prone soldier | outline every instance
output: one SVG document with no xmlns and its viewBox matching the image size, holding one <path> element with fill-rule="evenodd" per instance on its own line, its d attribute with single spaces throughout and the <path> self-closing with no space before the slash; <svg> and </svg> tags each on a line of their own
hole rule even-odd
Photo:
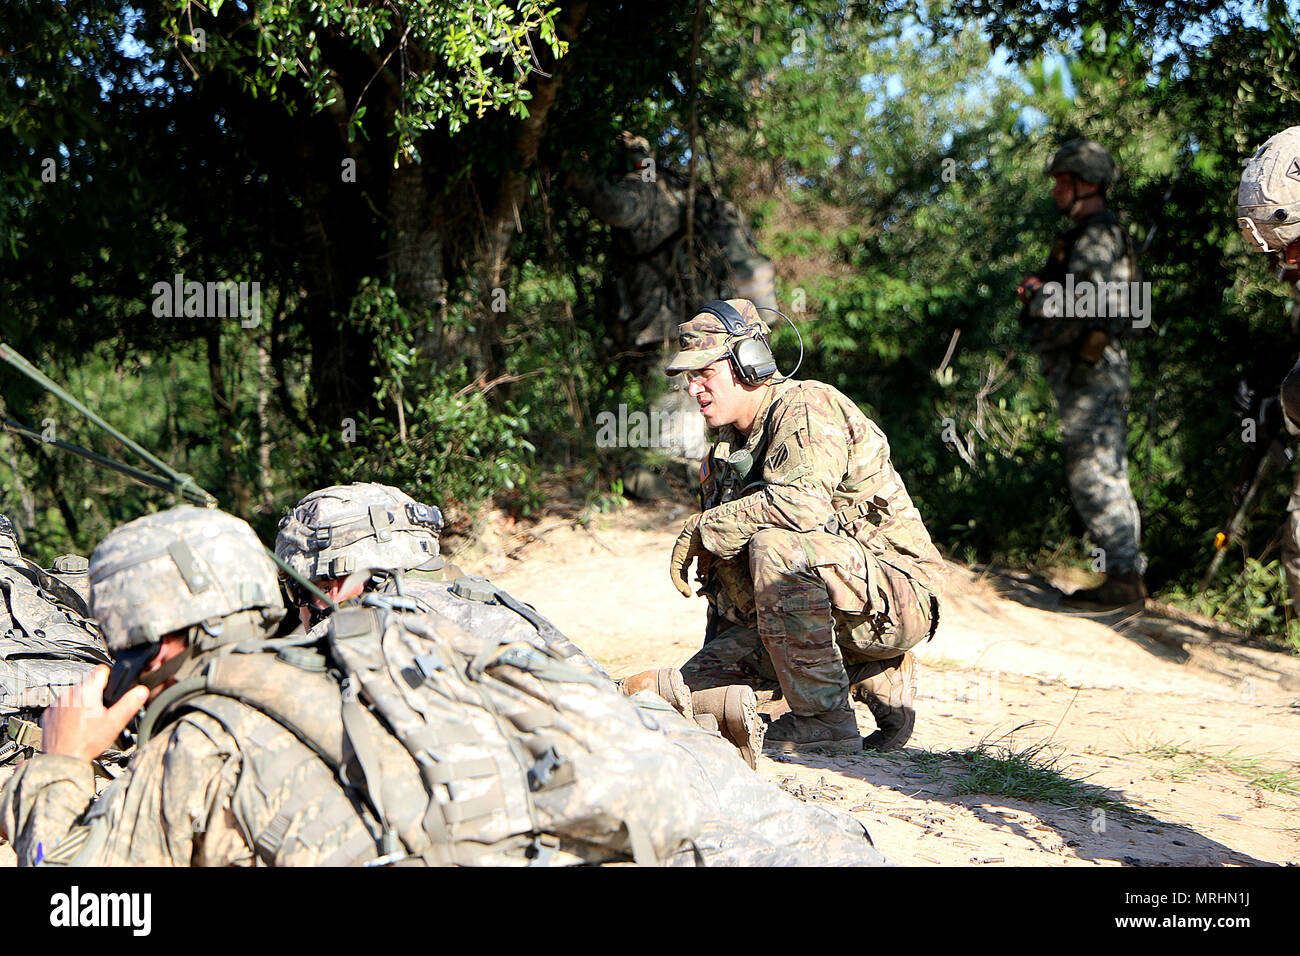
<svg viewBox="0 0 1300 956">
<path fill-rule="evenodd" d="M 356 483 L 323 488 L 304 497 L 281 522 L 274 549 L 280 559 L 310 580 L 337 604 L 353 600 L 368 592 L 414 600 L 420 609 L 431 609 L 464 625 L 490 626 L 502 640 L 525 641 L 559 654 L 567 663 L 604 680 L 610 680 L 604 669 L 535 610 L 483 577 L 465 575 L 439 555 L 439 533 L 444 522 L 439 508 L 418 502 L 397 488 L 375 483 Z M 753 769 L 762 743 L 762 725 L 752 690 L 742 685 L 690 693 L 676 669 L 661 669 L 631 676 L 616 684 L 628 696 L 648 690 L 672 705 L 684 716 L 720 733 L 735 745 Z M 290 601 L 298 608 L 304 627 L 321 627 L 328 606 L 292 581 L 287 582 Z"/>
<path fill-rule="evenodd" d="M 55 563 L 55 570 L 45 570 L 23 556 L 12 523 L 6 515 L 0 514 L 0 715 L 0 768 L 8 767 L 40 746 L 39 714 L 53 701 L 59 689 L 79 683 L 97 665 L 111 661 L 98 625 L 92 618 L 76 583 L 84 580 L 85 558 L 73 555 L 61 556 Z M 67 569 L 67 579 L 59 570 Z"/>
<path fill-rule="evenodd" d="M 0 793 L 0 833 L 12 840 L 23 863 L 238 865 L 669 863 L 880 863 L 861 824 L 841 814 L 801 803 L 747 770 L 728 744 L 688 724 L 668 706 L 649 707 L 538 647 L 496 637 L 490 627 L 473 633 L 445 616 L 403 606 L 400 597 L 372 593 L 330 617 L 322 641 L 305 634 L 274 637 L 283 615 L 274 568 L 247 524 L 220 511 L 181 507 L 131 521 L 104 538 L 91 559 L 92 599 L 111 646 L 135 660 L 145 683 L 104 702 L 107 671 L 101 667 L 46 712 L 46 752 L 27 762 Z M 89 784 L 89 762 L 147 701 L 137 752 L 128 770 L 96 800 Z"/>
</svg>

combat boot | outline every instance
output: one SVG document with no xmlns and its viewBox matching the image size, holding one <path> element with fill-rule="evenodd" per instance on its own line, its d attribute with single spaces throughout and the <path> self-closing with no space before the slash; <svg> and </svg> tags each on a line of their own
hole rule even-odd
<svg viewBox="0 0 1300 956">
<path fill-rule="evenodd" d="M 694 713 L 690 691 L 677 667 L 645 671 L 616 681 L 616 685 L 623 694 L 631 696 L 643 691 L 651 691 L 671 705 L 688 720 L 694 720 Z"/>
<path fill-rule="evenodd" d="M 833 753 L 859 753 L 863 747 L 853 709 L 846 702 L 843 708 L 821 714 L 803 716 L 790 712 L 771 723 L 767 728 L 764 749 L 785 753 L 813 750 L 821 750 Z"/>
<path fill-rule="evenodd" d="M 757 765 L 757 757 L 763 746 L 764 724 L 759 715 L 756 695 L 750 687 L 741 684 L 697 691 L 690 695 L 698 723 L 707 717 L 713 717 L 722 736 L 736 746 L 745 762 L 754 770 Z"/>
<path fill-rule="evenodd" d="M 911 737 L 915 721 L 914 701 L 917 684 L 917 670 L 914 654 L 907 652 L 899 657 L 874 662 L 862 670 L 852 674 L 851 696 L 855 700 L 866 705 L 876 720 L 877 729 L 863 741 L 863 750 L 887 751 L 902 747 Z"/>
<path fill-rule="evenodd" d="M 1062 603 L 1073 606 L 1082 605 L 1100 608 L 1118 608 L 1133 605 L 1145 605 L 1147 594 L 1141 573 L 1135 571 L 1122 574 L 1107 574 L 1102 584 L 1095 587 L 1076 591 L 1064 599 Z"/>
</svg>

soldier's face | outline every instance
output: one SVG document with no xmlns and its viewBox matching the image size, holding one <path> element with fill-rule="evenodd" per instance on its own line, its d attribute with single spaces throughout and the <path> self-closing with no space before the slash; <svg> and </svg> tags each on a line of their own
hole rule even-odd
<svg viewBox="0 0 1300 956">
<path fill-rule="evenodd" d="M 1058 173 L 1053 176 L 1054 182 L 1052 190 L 1052 198 L 1058 210 L 1065 210 L 1073 200 L 1073 179 L 1071 175 Z"/>
<path fill-rule="evenodd" d="M 1071 174 L 1065 173 L 1053 174 L 1052 198 L 1058 210 L 1065 211 L 1078 199 L 1087 198 L 1097 192 L 1097 185 L 1078 179 Z"/>
<path fill-rule="evenodd" d="M 687 373 L 688 394 L 696 400 L 707 424 L 713 428 L 735 423 L 743 419 L 748 407 L 748 393 L 735 379 L 730 360 L 724 358 L 702 369 Z"/>
<path fill-rule="evenodd" d="M 364 591 L 365 581 L 361 576 L 343 576 L 317 580 L 312 582 L 333 601 L 338 604 L 358 596 Z M 310 627 L 311 607 L 323 611 L 327 606 L 322 600 L 314 595 L 310 595 L 309 604 L 299 607 L 300 619 L 305 627 Z"/>
</svg>

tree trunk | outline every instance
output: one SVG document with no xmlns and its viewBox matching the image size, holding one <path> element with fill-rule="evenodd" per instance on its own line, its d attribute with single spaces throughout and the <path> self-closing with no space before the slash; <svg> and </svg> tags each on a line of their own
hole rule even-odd
<svg viewBox="0 0 1300 956">
<path fill-rule="evenodd" d="M 550 71 L 549 77 L 538 72 L 527 117 L 522 120 L 515 144 L 513 165 L 501 178 L 494 204 L 485 227 L 485 240 L 479 267 L 479 294 L 483 301 L 479 359 L 482 371 L 490 377 L 499 370 L 498 351 L 502 321 L 509 310 L 507 297 L 505 312 L 494 311 L 494 306 L 501 302 L 508 285 L 511 266 L 510 247 L 519 229 L 522 211 L 527 199 L 528 178 L 536 161 L 548 114 L 555 101 L 572 58 L 572 47 L 568 55 L 559 61 L 546 64 Z M 559 38 L 572 45 L 585 18 L 588 4 L 583 0 L 567 8 L 557 28 Z"/>
<path fill-rule="evenodd" d="M 247 483 L 243 480 L 235 450 L 235 436 L 238 426 L 234 406 L 226 392 L 223 371 L 219 328 L 210 324 L 205 334 L 210 386 L 214 407 L 221 422 L 221 452 L 226 480 L 226 490 L 232 505 L 231 512 L 238 515 L 249 515 L 252 499 Z"/>
</svg>

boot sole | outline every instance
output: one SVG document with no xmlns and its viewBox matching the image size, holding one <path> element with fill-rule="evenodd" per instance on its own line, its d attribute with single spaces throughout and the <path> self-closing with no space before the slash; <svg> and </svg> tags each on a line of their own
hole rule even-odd
<svg viewBox="0 0 1300 956">
<path fill-rule="evenodd" d="M 670 704 L 688 720 L 694 720 L 694 712 L 690 689 L 686 684 L 679 670 L 675 668 L 664 668 L 657 671 L 656 693 Z"/>
<path fill-rule="evenodd" d="M 751 769 L 756 769 L 758 756 L 762 750 L 766 729 L 758 713 L 756 698 L 751 688 L 739 686 L 731 689 L 726 701 L 723 733 L 738 749 L 742 757 Z"/>
<path fill-rule="evenodd" d="M 698 718 L 710 715 L 716 720 L 720 734 L 734 746 L 751 769 L 756 769 L 758 755 L 761 751 L 766 728 L 759 714 L 756 695 L 750 687 L 742 685 L 733 685 L 728 687 L 712 688 L 695 692 L 691 699 Z"/>
<path fill-rule="evenodd" d="M 877 723 L 877 729 L 863 740 L 863 752 L 878 752 L 900 749 L 909 741 L 913 733 L 916 719 L 914 700 L 919 684 L 917 662 L 911 652 L 907 652 L 900 661 L 895 672 L 888 680 L 888 697 L 884 698 L 871 692 L 868 680 L 852 687 L 852 698 L 856 701 L 865 704 Z M 892 718 L 900 718 L 900 722 L 892 728 L 885 724 Z"/>
</svg>

